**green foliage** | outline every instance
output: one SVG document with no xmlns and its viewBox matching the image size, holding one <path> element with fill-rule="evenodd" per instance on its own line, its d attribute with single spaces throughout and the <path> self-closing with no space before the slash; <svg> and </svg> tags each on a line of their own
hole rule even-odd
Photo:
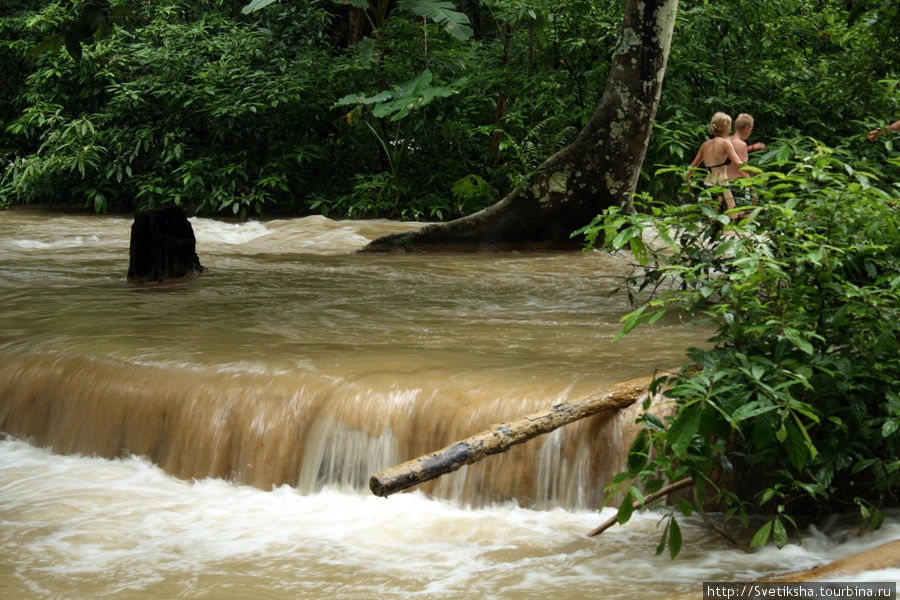
<svg viewBox="0 0 900 600">
<path fill-rule="evenodd" d="M 408 156 L 414 153 L 422 132 L 423 124 L 421 120 L 414 121 L 407 134 L 403 136 L 400 122 L 410 115 L 412 111 L 422 110 L 436 100 L 450 96 L 458 92 L 453 88 L 445 86 L 432 86 L 433 75 L 430 69 L 426 69 L 414 79 L 398 84 L 371 97 L 367 97 L 359 93 L 346 96 L 335 103 L 334 107 L 353 106 L 372 106 L 371 115 L 377 119 L 385 119 L 389 122 L 397 122 L 393 135 L 389 136 L 382 132 L 387 129 L 387 123 L 379 123 L 380 130 L 370 123 L 365 123 L 381 147 L 390 169 L 389 178 L 384 183 L 392 187 L 394 201 L 389 216 L 395 217 L 404 191 L 402 169 Z M 360 118 L 361 111 L 354 110 L 346 115 L 346 122 L 351 123 Z M 368 214 L 374 206 L 370 205 L 360 212 Z M 458 86 L 462 83 L 462 79 L 453 85 Z M 359 184 L 354 189 L 359 190 Z"/>
<path fill-rule="evenodd" d="M 80 60 L 83 53 L 82 44 L 92 41 L 96 37 L 109 35 L 115 27 L 129 24 L 134 22 L 136 18 L 134 14 L 127 6 L 120 4 L 115 5 L 107 0 L 87 0 L 79 6 L 77 16 L 65 22 L 59 32 L 46 38 L 42 43 L 32 48 L 29 53 L 35 54 L 47 51 L 58 52 L 64 45 L 68 53 L 74 60 Z"/>
<path fill-rule="evenodd" d="M 409 10 L 416 15 L 426 19 L 430 19 L 439 24 L 450 34 L 461 41 L 467 41 L 473 33 L 466 14 L 456 11 L 453 3 L 445 0 L 398 0 L 398 6 L 404 10 Z"/>
<path fill-rule="evenodd" d="M 453 3 L 445 0 L 397 0 L 398 7 L 402 10 L 407 10 L 420 17 L 432 20 L 436 23 L 443 25 L 445 30 L 451 35 L 462 41 L 469 39 L 472 34 L 467 15 L 455 10 Z M 384 26 L 385 18 L 390 11 L 390 2 L 383 0 L 331 0 L 336 4 L 348 4 L 358 8 L 367 9 L 367 17 L 369 12 L 378 16 L 373 21 L 370 16 L 370 21 L 374 27 L 379 28 Z M 254 0 L 243 7 L 242 12 L 246 14 L 260 10 L 278 0 Z"/>
<path fill-rule="evenodd" d="M 454 212 L 460 214 L 468 214 L 474 211 L 475 207 L 482 206 L 495 197 L 495 192 L 488 182 L 481 177 L 475 174 L 468 174 L 455 182 L 451 188 L 451 193 L 456 204 L 454 208 Z"/>
<path fill-rule="evenodd" d="M 646 429 L 633 448 L 627 468 L 609 489 L 634 494 L 635 485 L 692 477 L 696 483 L 696 498 L 669 508 L 672 523 L 663 540 L 675 554 L 680 540 L 671 538 L 675 511 L 693 512 L 712 506 L 748 527 L 754 514 L 770 515 L 750 541 L 754 547 L 772 540 L 781 547 L 798 521 L 855 506 L 870 527 L 882 520 L 881 508 L 896 503 L 900 486 L 900 399 L 897 384 L 900 379 L 900 193 L 895 180 L 881 181 L 846 151 L 832 149 L 810 138 L 783 144 L 811 149 L 745 182 L 759 195 L 756 207 L 721 214 L 717 200 L 705 192 L 696 200 L 676 207 L 642 198 L 635 202 L 643 213 L 611 208 L 584 231 L 590 239 L 620 253 L 630 248 L 635 270 L 626 283 L 637 308 L 623 318 L 622 333 L 674 310 L 705 324 L 714 331 L 707 347 L 689 350 L 690 367 L 657 380 L 676 407 L 673 415 L 662 419 L 648 411 L 641 420 Z"/>
<path fill-rule="evenodd" d="M 752 142 L 812 135 L 837 146 L 850 139 L 862 140 L 867 131 L 900 118 L 900 97 L 883 81 L 896 80 L 900 58 L 900 4 L 878 0 L 850 2 L 802 0 L 763 2 L 708 2 L 701 0 L 684 0 L 679 3 L 679 14 L 657 119 L 647 156 L 640 189 L 657 197 L 674 195 L 679 184 L 676 179 L 660 180 L 652 174 L 662 165 L 689 162 L 704 138 L 707 124 L 714 111 L 725 111 L 733 117 L 745 111 L 757 118 Z M 684 134 L 689 132 L 694 141 L 685 146 Z M 856 154 L 868 151 L 857 147 Z"/>
<path fill-rule="evenodd" d="M 198 211 L 245 215 L 259 213 L 264 205 L 275 206 L 303 197 L 308 167 L 322 156 L 311 134 L 318 128 L 328 128 L 328 116 L 322 109 L 318 54 L 307 47 L 285 45 L 277 34 L 215 14 L 191 18 L 185 6 L 174 0 L 148 7 L 144 24 L 133 33 L 119 29 L 103 40 L 94 42 L 77 63 L 62 55 L 40 55 L 38 66 L 25 80 L 20 115 L 7 126 L 7 132 L 35 149 L 19 157 L 3 176 L 2 194 L 17 201 L 85 205 L 101 211 L 127 209 L 137 204 L 149 207 L 167 203 L 182 204 Z M 304 14 L 283 13 L 269 23 L 296 36 L 316 36 L 324 16 L 313 9 Z"/>
<path fill-rule="evenodd" d="M 508 158 L 505 167 L 507 177 L 517 185 L 524 183 L 550 155 L 569 144 L 579 132 L 575 127 L 567 123 L 565 117 L 551 116 L 536 124 L 527 133 L 524 139 L 519 141 L 504 130 L 498 128 L 493 132 L 499 136 L 498 149 L 506 154 Z"/>
<path fill-rule="evenodd" d="M 247 14 L 254 12 L 263 8 L 278 0 L 253 0 L 242 8 L 242 13 Z"/>
<path fill-rule="evenodd" d="M 494 202 L 575 135 L 593 114 L 605 84 L 624 2 L 525 0 L 330 0 L 326 1 L 132 0 L 6 0 L 0 27 L 0 54 L 5 70 L 0 82 L 0 205 L 39 202 L 117 211 L 177 202 L 192 211 L 245 215 L 266 213 L 395 216 L 452 218 Z M 687 163 L 701 142 L 712 111 L 749 112 L 758 118 L 754 139 L 768 142 L 813 134 L 836 145 L 853 142 L 855 154 L 878 164 L 896 146 L 893 136 L 867 142 L 864 133 L 897 119 L 896 66 L 900 62 L 896 3 L 882 1 L 793 0 L 759 3 L 682 0 L 665 85 L 639 188 L 659 199 L 677 199 L 678 174 L 656 172 L 660 165 Z M 34 53 L 46 40 L 62 40 L 77 30 L 78 62 L 65 53 Z M 463 204 L 454 196 L 453 184 L 470 175 L 483 179 L 490 194 L 469 195 Z M 409 113 L 398 82 L 420 82 L 426 71 L 431 76 Z M 355 112 L 338 101 L 351 94 L 371 100 L 389 94 Z M 384 185 L 386 202 L 373 202 L 371 185 Z M 120 26 L 126 7 L 134 14 L 125 28 Z"/>
<path fill-rule="evenodd" d="M 372 105 L 372 115 L 378 118 L 386 118 L 390 121 L 398 121 L 409 115 L 411 111 L 423 108 L 439 98 L 446 97 L 458 92 L 453 87 L 441 86 L 432 86 L 433 74 L 429 69 L 425 69 L 414 79 L 398 84 L 371 97 L 366 97 L 361 94 L 351 94 L 340 99 L 333 105 L 336 107 L 352 105 Z M 457 86 L 462 82 L 456 82 Z"/>
</svg>

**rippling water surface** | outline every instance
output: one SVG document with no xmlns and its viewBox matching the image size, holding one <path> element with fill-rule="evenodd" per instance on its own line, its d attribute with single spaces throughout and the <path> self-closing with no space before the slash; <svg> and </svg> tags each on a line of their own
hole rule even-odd
<svg viewBox="0 0 900 600">
<path fill-rule="evenodd" d="M 354 255 L 371 238 L 415 226 L 391 222 L 338 222 L 318 218 L 242 223 L 192 219 L 201 261 L 210 271 L 199 278 L 160 286 L 130 286 L 126 281 L 130 219 L 17 210 L 0 213 L 0 422 L 8 436 L 0 444 L 0 592 L 3 598 L 178 598 L 640 598 L 698 592 L 703 580 L 746 580 L 811 566 L 900 537 L 896 517 L 875 535 L 856 538 L 844 527 L 807 531 L 785 549 L 746 553 L 688 520 L 685 552 L 675 561 L 655 556 L 658 516 L 646 515 L 591 540 L 583 535 L 600 523 L 599 490 L 619 466 L 628 419 L 595 419 L 565 428 L 410 493 L 375 499 L 364 488 L 369 474 L 506 420 L 683 362 L 684 348 L 704 341 L 703 331 L 673 319 L 610 344 L 627 305 L 611 293 L 628 263 L 604 254 Z M 893 571 L 866 574 L 873 579 L 897 579 Z"/>
</svg>

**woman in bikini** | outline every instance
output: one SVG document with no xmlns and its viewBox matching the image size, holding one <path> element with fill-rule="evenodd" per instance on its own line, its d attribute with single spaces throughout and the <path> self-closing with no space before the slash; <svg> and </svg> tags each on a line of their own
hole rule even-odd
<svg viewBox="0 0 900 600">
<path fill-rule="evenodd" d="M 704 187 L 726 187 L 729 180 L 727 173 L 729 164 L 741 165 L 745 162 L 737 154 L 732 144 L 727 138 L 731 130 L 732 121 L 730 116 L 722 112 L 716 112 L 710 121 L 709 130 L 712 135 L 701 145 L 696 156 L 689 166 L 686 178 L 689 187 L 694 170 L 702 164 L 708 171 L 703 183 Z M 727 210 L 735 208 L 735 202 L 731 190 L 727 189 L 719 196 Z M 737 215 L 732 215 L 733 219 Z"/>
</svg>

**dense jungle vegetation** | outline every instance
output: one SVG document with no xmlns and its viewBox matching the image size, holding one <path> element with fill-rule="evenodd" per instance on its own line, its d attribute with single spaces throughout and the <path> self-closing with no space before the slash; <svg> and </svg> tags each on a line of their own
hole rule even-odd
<svg viewBox="0 0 900 600">
<path fill-rule="evenodd" d="M 702 193 L 697 202 L 677 204 L 659 202 L 646 195 L 636 198 L 634 212 L 613 206 L 584 229 L 591 241 L 602 244 L 633 263 L 634 271 L 623 283 L 637 308 L 623 318 L 622 334 L 673 311 L 715 331 L 707 348 L 689 348 L 687 366 L 678 372 L 657 374 L 677 412 L 664 419 L 649 411 L 640 418 L 645 428 L 632 446 L 627 468 L 618 474 L 608 491 L 624 495 L 617 520 L 627 522 L 635 506 L 669 482 L 692 479 L 694 494 L 669 506 L 659 550 L 677 554 L 682 543 L 676 513 L 691 514 L 717 507 L 726 526 L 730 521 L 754 533 L 749 545 L 785 544 L 792 532 L 832 514 L 856 513 L 865 528 L 877 528 L 884 519 L 884 509 L 900 502 L 900 207 L 900 193 L 871 184 L 872 174 L 850 166 L 851 156 L 820 143 L 801 156 L 745 182 L 758 192 L 757 204 L 734 221 L 720 211 L 716 191 Z"/>
<path fill-rule="evenodd" d="M 865 134 L 900 119 L 900 4 L 887 0 L 681 1 L 665 84 L 633 211 L 611 208 L 582 230 L 589 242 L 629 251 L 635 274 L 623 283 L 638 307 L 624 319 L 623 333 L 672 311 L 707 321 L 715 332 L 708 349 L 689 351 L 690 369 L 667 377 L 678 412 L 666 421 L 648 414 L 627 466 L 609 490 L 624 493 L 618 520 L 624 523 L 646 495 L 687 476 L 694 479 L 696 494 L 669 508 L 661 548 L 677 554 L 682 543 L 675 511 L 688 514 L 713 504 L 748 528 L 762 511 L 751 544 L 784 543 L 792 527 L 830 511 L 855 510 L 873 528 L 900 494 L 900 330 L 900 165 L 898 133 Z M 122 23 L 77 29 L 78 10 L 94 1 L 8 0 L 1 10 L 0 206 L 37 203 L 104 211 L 129 211 L 173 203 L 207 216 L 307 215 L 445 220 L 491 205 L 574 137 L 594 112 L 606 79 L 624 2 L 528 0 L 357 0 L 349 1 L 283 0 L 245 15 L 245 0 L 120 0 Z M 710 194 L 691 195 L 683 185 L 685 168 L 705 136 L 709 116 L 718 110 L 755 115 L 754 140 L 768 147 L 751 155 L 758 204 L 737 220 L 722 214 Z M 416 14 L 414 4 L 444 10 L 442 23 Z M 647 244 L 645 232 L 655 230 L 662 245 Z"/>
<path fill-rule="evenodd" d="M 594 110 L 605 81 L 623 1 L 467 0 L 454 3 L 462 21 L 453 36 L 439 23 L 417 16 L 403 0 L 335 1 L 281 0 L 247 15 L 242 0 L 116 0 L 110 5 L 124 8 L 117 27 L 77 32 L 77 61 L 67 51 L 43 51 L 60 31 L 71 31 L 80 11 L 104 1 L 8 0 L 0 10 L 0 53 L 4 66 L 0 89 L 0 157 L 5 165 L 0 182 L 0 205 L 39 203 L 121 212 L 175 202 L 198 214 L 242 216 L 321 213 L 334 217 L 383 217 L 438 220 L 466 214 L 496 201 L 556 150 L 571 141 Z M 660 165 L 685 164 L 702 141 L 709 116 L 717 110 L 752 113 L 758 121 L 754 138 L 770 142 L 768 153 L 756 159 L 763 165 L 792 155 L 805 135 L 848 149 L 854 158 L 889 179 L 898 179 L 884 159 L 892 150 L 889 136 L 869 144 L 863 134 L 898 117 L 897 82 L 899 8 L 890 1 L 785 0 L 760 2 L 682 1 L 663 94 L 640 188 L 662 198 L 678 194 L 679 177 L 654 175 Z M 450 3 L 424 0 L 439 8 Z"/>
</svg>

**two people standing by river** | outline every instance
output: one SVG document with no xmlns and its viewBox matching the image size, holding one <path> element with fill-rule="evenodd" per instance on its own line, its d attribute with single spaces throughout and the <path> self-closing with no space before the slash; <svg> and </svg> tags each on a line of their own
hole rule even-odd
<svg viewBox="0 0 900 600">
<path fill-rule="evenodd" d="M 731 116 L 723 112 L 717 112 L 712 117 L 709 125 L 710 137 L 702 144 L 690 165 L 686 178 L 689 187 L 694 170 L 702 164 L 708 171 L 702 185 L 706 188 L 720 187 L 725 189 L 719 196 L 727 211 L 733 209 L 738 205 L 751 204 L 750 192 L 747 187 L 732 188 L 731 182 L 751 175 L 742 168 L 749 161 L 749 151 L 766 149 L 765 143 L 757 142 L 749 144 L 746 141 L 752 133 L 754 122 L 753 117 L 744 113 L 740 114 L 734 122 L 735 129 L 734 134 L 729 136 L 731 132 L 732 122 Z M 740 216 L 732 214 L 732 219 Z"/>
</svg>

